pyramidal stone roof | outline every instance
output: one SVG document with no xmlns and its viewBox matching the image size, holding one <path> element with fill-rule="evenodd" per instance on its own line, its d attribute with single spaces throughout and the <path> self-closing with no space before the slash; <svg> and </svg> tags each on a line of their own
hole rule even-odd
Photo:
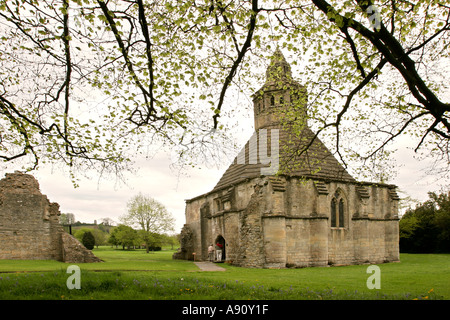
<svg viewBox="0 0 450 320">
<path fill-rule="evenodd" d="M 356 180 L 351 176 L 307 125 L 306 116 L 306 110 L 307 94 L 305 88 L 293 79 L 291 68 L 278 47 L 272 57 L 266 72 L 266 82 L 253 96 L 255 123 L 255 132 L 225 172 L 212 191 L 216 191 L 239 183 L 243 181 L 261 176 L 273 176 L 280 175 L 317 180 L 326 180 L 356 182 Z"/>
</svg>

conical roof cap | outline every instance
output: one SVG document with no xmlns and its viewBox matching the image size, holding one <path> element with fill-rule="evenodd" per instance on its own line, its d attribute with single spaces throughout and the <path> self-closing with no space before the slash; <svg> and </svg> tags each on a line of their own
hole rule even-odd
<svg viewBox="0 0 450 320">
<path fill-rule="evenodd" d="M 287 80 L 292 81 L 292 73 L 290 64 L 288 63 L 280 49 L 277 47 L 271 59 L 270 65 L 268 67 L 266 71 L 266 82 L 273 82 L 279 80 Z"/>
</svg>

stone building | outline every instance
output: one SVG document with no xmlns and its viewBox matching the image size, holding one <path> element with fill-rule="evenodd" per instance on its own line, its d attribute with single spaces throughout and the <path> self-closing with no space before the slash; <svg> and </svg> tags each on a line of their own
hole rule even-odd
<svg viewBox="0 0 450 320">
<path fill-rule="evenodd" d="M 398 198 L 395 185 L 355 181 L 318 138 L 313 139 L 314 135 L 308 126 L 306 118 L 306 104 L 307 96 L 305 88 L 292 78 L 290 66 L 278 48 L 266 72 L 266 83 L 253 95 L 255 132 L 248 142 L 211 191 L 186 201 L 186 223 L 181 232 L 181 248 L 173 257 L 181 259 L 193 259 L 206 260 L 208 256 L 207 247 L 213 244 L 221 243 L 223 247 L 221 260 L 230 262 L 235 265 L 247 267 L 270 268 L 299 267 L 391 262 L 399 261 Z"/>
<path fill-rule="evenodd" d="M 59 222 L 60 211 L 58 203 L 52 203 L 40 191 L 38 181 L 31 175 L 19 173 L 9 173 L 0 182 L 0 259 L 37 260 L 56 260 L 71 263 L 96 262 L 102 261 L 89 250 L 84 247 L 76 238 L 64 231 Z"/>
</svg>

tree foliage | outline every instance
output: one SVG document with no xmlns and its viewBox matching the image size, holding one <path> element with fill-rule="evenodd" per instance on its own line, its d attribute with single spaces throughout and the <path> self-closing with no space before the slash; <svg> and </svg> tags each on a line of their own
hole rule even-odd
<svg viewBox="0 0 450 320">
<path fill-rule="evenodd" d="M 139 194 L 130 199 L 127 205 L 128 213 L 121 218 L 125 225 L 134 226 L 139 227 L 142 232 L 141 238 L 146 245 L 147 253 L 152 243 L 156 242 L 158 235 L 164 233 L 174 231 L 174 218 L 161 203 L 150 197 L 139 193 Z"/>
<path fill-rule="evenodd" d="M 92 250 L 94 248 L 95 244 L 95 239 L 93 234 L 89 231 L 88 231 L 84 233 L 82 239 L 82 243 L 88 250 Z"/>
<path fill-rule="evenodd" d="M 74 230 L 73 234 L 75 238 L 77 238 L 81 243 L 83 238 L 83 237 L 86 232 L 89 232 L 93 229 L 89 228 L 81 228 Z"/>
<path fill-rule="evenodd" d="M 125 247 L 131 248 L 129 247 L 134 246 L 138 244 L 138 235 L 137 231 L 130 227 L 122 224 L 113 229 L 109 238 L 108 242 L 115 246 L 121 245 L 123 249 L 125 249 Z"/>
<path fill-rule="evenodd" d="M 65 225 L 72 225 L 74 224 L 76 220 L 75 219 L 75 215 L 73 213 L 69 213 L 65 214 L 63 213 L 59 216 L 59 220 L 60 224 Z"/>
<path fill-rule="evenodd" d="M 386 179 L 378 168 L 388 156 L 392 142 L 407 134 L 415 141 L 415 150 L 438 161 L 431 168 L 447 174 L 449 161 L 448 141 L 450 137 L 448 72 L 449 58 L 450 5 L 448 1 L 420 0 L 373 1 L 369 0 L 340 1 L 310 0 L 269 1 L 217 0 L 157 0 L 74 0 L 22 0 L 12 1 L 0 0 L 0 37 L 3 44 L 0 54 L 0 158 L 8 162 L 22 161 L 24 168 L 33 169 L 44 163 L 65 163 L 73 170 L 87 168 L 119 174 L 138 152 L 147 153 L 152 144 L 189 145 L 193 137 L 219 133 L 225 137 L 237 115 L 250 105 L 250 101 L 241 99 L 243 93 L 248 96 L 261 86 L 267 58 L 277 46 L 289 54 L 308 92 L 308 122 L 322 139 L 331 142 L 342 164 L 357 160 L 379 180 Z M 181 151 L 194 157 L 200 153 L 195 148 Z"/>
<path fill-rule="evenodd" d="M 107 244 L 108 234 L 100 228 L 101 226 L 100 224 L 98 229 L 93 229 L 90 231 L 94 237 L 95 241 L 95 246 L 98 248 L 99 245 L 105 245 Z"/>
<path fill-rule="evenodd" d="M 445 193 L 438 194 L 429 192 L 429 200 L 419 205 L 414 209 L 409 209 L 402 217 L 399 224 L 400 228 L 400 248 L 402 252 L 424 253 L 441 252 L 450 252 L 450 193 Z"/>
</svg>

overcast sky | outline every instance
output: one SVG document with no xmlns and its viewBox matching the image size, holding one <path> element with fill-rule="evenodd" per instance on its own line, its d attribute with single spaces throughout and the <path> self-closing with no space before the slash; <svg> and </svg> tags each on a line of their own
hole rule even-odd
<svg viewBox="0 0 450 320">
<path fill-rule="evenodd" d="M 77 221 L 93 223 L 95 219 L 99 224 L 102 218 L 111 218 L 116 222 L 120 222 L 120 216 L 126 214 L 126 204 L 129 199 L 140 192 L 154 198 L 163 204 L 172 213 L 176 220 L 176 232 L 179 232 L 185 221 L 184 214 L 185 200 L 210 191 L 220 178 L 220 173 L 216 170 L 205 168 L 198 170 L 190 170 L 191 176 L 179 175 L 168 166 L 171 162 L 170 155 L 161 153 L 153 159 L 140 161 L 141 169 L 135 174 L 127 174 L 127 185 L 113 180 L 103 180 L 99 182 L 95 176 L 90 180 L 81 178 L 78 188 L 74 188 L 69 178 L 59 172 L 53 172 L 46 170 L 34 174 L 39 182 L 42 193 L 47 195 L 50 201 L 59 203 L 61 213 L 73 213 Z"/>
</svg>

